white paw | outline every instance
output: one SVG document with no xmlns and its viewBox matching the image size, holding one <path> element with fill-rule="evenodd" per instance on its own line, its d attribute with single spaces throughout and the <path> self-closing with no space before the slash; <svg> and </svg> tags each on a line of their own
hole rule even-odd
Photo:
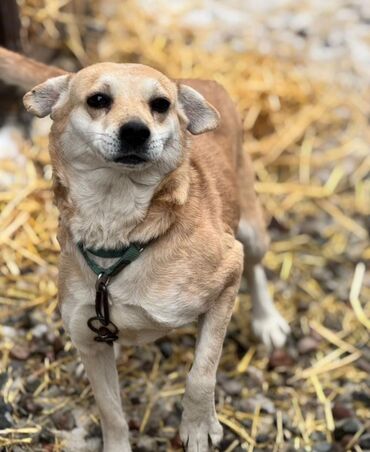
<svg viewBox="0 0 370 452">
<path fill-rule="evenodd" d="M 221 440 L 223 436 L 223 430 L 221 425 L 217 419 L 216 414 L 213 415 L 208 418 L 200 420 L 198 419 L 193 420 L 187 419 L 185 412 L 180 427 L 180 437 L 187 452 L 209 452 L 209 437 L 213 446 L 216 446 Z"/>
<path fill-rule="evenodd" d="M 287 337 L 290 333 L 290 328 L 288 324 L 285 319 L 281 315 L 277 310 L 264 317 L 256 317 L 252 319 L 252 326 L 254 334 L 270 349 L 274 347 L 275 348 L 280 348 L 285 344 Z"/>
</svg>

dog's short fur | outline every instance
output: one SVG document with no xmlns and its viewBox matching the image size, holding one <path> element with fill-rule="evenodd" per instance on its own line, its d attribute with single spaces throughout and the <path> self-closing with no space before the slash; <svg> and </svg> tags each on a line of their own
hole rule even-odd
<svg viewBox="0 0 370 452">
<path fill-rule="evenodd" d="M 120 330 L 119 339 L 122 344 L 135 345 L 154 340 L 176 328 L 198 320 L 199 330 L 194 363 L 187 378 L 180 435 L 188 451 L 208 451 L 208 436 L 215 445 L 222 438 L 222 430 L 215 411 L 214 395 L 216 372 L 227 327 L 230 319 L 244 266 L 253 301 L 253 330 L 268 345 L 283 346 L 289 328 L 274 306 L 269 294 L 263 269 L 260 262 L 269 244 L 260 206 L 253 188 L 254 179 L 250 160 L 242 151 L 242 130 L 240 120 L 228 95 L 220 85 L 211 81 L 189 80 L 173 81 L 154 69 L 142 65 L 103 63 L 91 66 L 74 74 L 64 74 L 40 84 L 25 95 L 24 102 L 27 110 L 39 116 L 51 115 L 53 122 L 50 138 L 50 150 L 54 174 L 55 198 L 60 211 L 59 239 L 61 246 L 59 281 L 59 298 L 64 324 L 80 354 L 92 386 L 101 416 L 105 452 L 125 452 L 130 450 L 127 425 L 121 406 L 119 386 L 113 349 L 105 344 L 95 342 L 86 322 L 94 313 L 94 289 L 96 277 L 86 264 L 76 246 L 80 240 L 88 247 L 114 248 L 134 242 L 150 243 L 140 257 L 115 277 L 109 286 L 111 297 L 111 318 Z M 125 155 L 130 154 L 122 143 L 119 130 L 132 120 L 146 125 L 151 135 L 140 150 L 146 161 L 139 163 L 125 162 Z M 87 100 L 94 92 L 109 95 L 113 102 L 107 108 L 97 109 L 88 105 Z M 164 96 L 171 104 L 166 113 L 155 112 L 150 106 L 151 99 Z M 39 78 L 44 69 L 41 65 L 36 72 Z"/>
</svg>

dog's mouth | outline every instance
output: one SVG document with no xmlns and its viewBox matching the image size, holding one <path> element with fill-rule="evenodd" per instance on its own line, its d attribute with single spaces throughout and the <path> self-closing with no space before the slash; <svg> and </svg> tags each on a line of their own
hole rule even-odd
<svg viewBox="0 0 370 452">
<path fill-rule="evenodd" d="M 147 162 L 147 159 L 146 159 L 135 154 L 128 154 L 130 155 L 121 156 L 114 159 L 114 162 L 128 165 L 136 165 L 141 164 Z"/>
</svg>

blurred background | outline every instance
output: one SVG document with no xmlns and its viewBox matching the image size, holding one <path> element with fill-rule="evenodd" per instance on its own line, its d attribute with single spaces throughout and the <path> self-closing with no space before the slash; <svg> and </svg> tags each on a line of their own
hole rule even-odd
<svg viewBox="0 0 370 452">
<path fill-rule="evenodd" d="M 292 336 L 284 349 L 270 353 L 250 334 L 250 298 L 243 284 L 227 336 L 220 365 L 216 395 L 218 413 L 225 432 L 220 451 L 370 451 L 370 275 L 369 270 L 370 150 L 370 2 L 358 0 L 193 0 L 93 0 L 2 0 L 0 4 L 0 44 L 71 71 L 99 61 L 138 62 L 151 65 L 172 77 L 214 78 L 225 86 L 234 99 L 243 118 L 245 151 L 253 157 L 257 180 L 256 189 L 264 205 L 273 245 L 264 260 L 275 301 L 292 326 Z M 0 450 L 13 451 L 98 451 L 102 444 L 97 409 L 76 352 L 63 330 L 58 310 L 56 288 L 58 249 L 56 230 L 58 214 L 52 202 L 51 173 L 47 148 L 50 119 L 32 119 L 23 110 L 19 91 L 2 85 L 0 91 Z M 195 328 L 187 327 L 149 346 L 124 350 L 119 362 L 123 402 L 129 423 L 134 451 L 181 451 L 178 430 L 185 377 L 193 358 Z"/>
</svg>

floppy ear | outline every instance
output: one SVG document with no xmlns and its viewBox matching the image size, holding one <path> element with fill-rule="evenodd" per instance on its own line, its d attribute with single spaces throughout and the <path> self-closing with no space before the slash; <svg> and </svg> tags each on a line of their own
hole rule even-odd
<svg viewBox="0 0 370 452">
<path fill-rule="evenodd" d="M 40 84 L 24 95 L 23 100 L 24 105 L 27 111 L 39 117 L 44 117 L 51 114 L 53 108 L 63 93 L 67 91 L 68 86 L 71 74 L 67 74 L 49 79 L 45 82 Z"/>
<path fill-rule="evenodd" d="M 196 135 L 215 129 L 219 122 L 220 116 L 217 110 L 210 104 L 206 100 L 201 94 L 192 88 L 186 85 L 180 84 L 178 87 L 178 96 L 181 106 L 182 106 L 189 121 L 187 128 L 192 134 Z"/>
</svg>

